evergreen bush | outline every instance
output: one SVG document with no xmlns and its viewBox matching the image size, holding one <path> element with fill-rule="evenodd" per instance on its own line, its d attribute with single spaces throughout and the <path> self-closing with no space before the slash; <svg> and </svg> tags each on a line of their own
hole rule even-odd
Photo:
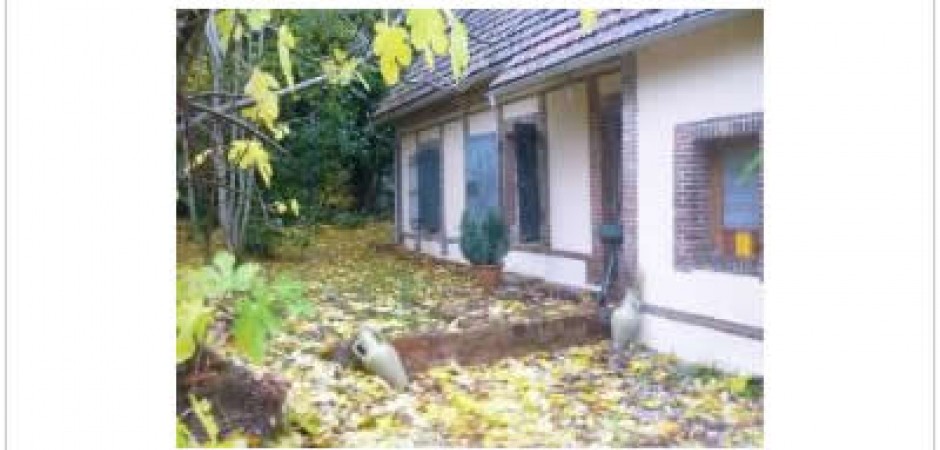
<svg viewBox="0 0 940 450">
<path fill-rule="evenodd" d="M 508 238 L 508 233 L 505 223 L 497 210 L 491 209 L 482 214 L 476 214 L 468 209 L 462 214 L 460 246 L 464 258 L 476 265 L 501 265 L 503 259 L 508 252 L 509 247 Z"/>
</svg>

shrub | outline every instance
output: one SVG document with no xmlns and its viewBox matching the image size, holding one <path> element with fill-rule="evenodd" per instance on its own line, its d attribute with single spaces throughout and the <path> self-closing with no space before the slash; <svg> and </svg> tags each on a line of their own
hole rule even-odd
<svg viewBox="0 0 940 450">
<path fill-rule="evenodd" d="M 342 211 L 334 215 L 333 221 L 338 227 L 347 229 L 360 228 L 365 224 L 366 220 L 364 215 L 356 212 Z"/>
<path fill-rule="evenodd" d="M 264 258 L 270 258 L 274 256 L 274 243 L 278 236 L 278 231 L 259 220 L 249 220 L 245 235 L 245 250 L 248 254 L 258 256 Z"/>
<path fill-rule="evenodd" d="M 508 252 L 508 234 L 505 223 L 497 210 L 492 209 L 482 214 L 475 214 L 468 209 L 464 211 L 461 222 L 460 248 L 463 255 L 470 263 L 477 265 L 500 265 Z"/>
</svg>

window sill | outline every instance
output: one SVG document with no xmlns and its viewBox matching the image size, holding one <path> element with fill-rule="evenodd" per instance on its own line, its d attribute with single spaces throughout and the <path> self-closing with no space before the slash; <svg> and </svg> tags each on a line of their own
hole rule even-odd
<svg viewBox="0 0 940 450">
<path fill-rule="evenodd" d="M 541 242 L 532 242 L 530 243 L 515 243 L 510 246 L 510 250 L 515 251 L 529 252 L 538 253 L 544 253 L 550 250 L 548 244 Z"/>
<path fill-rule="evenodd" d="M 722 273 L 745 276 L 751 276 L 756 277 L 763 281 L 763 262 L 762 257 L 754 260 L 747 261 L 737 260 L 731 258 L 708 257 L 698 259 L 692 267 L 678 268 L 683 271 L 698 270 Z"/>
</svg>

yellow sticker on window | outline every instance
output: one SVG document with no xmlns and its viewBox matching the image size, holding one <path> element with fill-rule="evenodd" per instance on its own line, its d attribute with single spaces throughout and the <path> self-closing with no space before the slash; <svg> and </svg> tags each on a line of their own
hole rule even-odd
<svg viewBox="0 0 940 450">
<path fill-rule="evenodd" d="M 736 231 L 734 236 L 735 248 L 735 254 L 736 258 L 749 259 L 753 256 L 753 245 L 752 234 L 748 231 Z"/>
</svg>

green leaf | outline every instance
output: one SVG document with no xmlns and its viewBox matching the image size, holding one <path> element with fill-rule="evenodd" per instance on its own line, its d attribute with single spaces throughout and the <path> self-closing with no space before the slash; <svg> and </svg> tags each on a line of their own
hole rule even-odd
<svg viewBox="0 0 940 450">
<path fill-rule="evenodd" d="M 234 291 L 247 291 L 255 280 L 257 280 L 261 272 L 261 265 L 252 262 L 250 263 L 243 264 L 236 269 L 232 275 L 230 288 Z"/>
<path fill-rule="evenodd" d="M 176 429 L 176 444 L 177 448 L 189 448 L 197 446 L 193 443 L 194 439 L 191 432 L 185 424 L 177 416 Z"/>
<path fill-rule="evenodd" d="M 469 42 L 467 29 L 463 23 L 456 19 L 451 22 L 450 41 L 450 52 L 452 73 L 455 81 L 459 81 L 465 74 L 469 64 L 469 52 L 468 48 Z"/>
<path fill-rule="evenodd" d="M 213 258 L 212 263 L 215 268 L 224 279 L 230 278 L 234 270 L 236 259 L 231 253 L 224 251 L 219 251 Z"/>
<path fill-rule="evenodd" d="M 267 293 L 254 294 L 251 299 L 240 301 L 236 306 L 233 328 L 235 348 L 248 357 L 253 363 L 260 364 L 263 360 L 269 337 L 272 331 L 278 327 L 277 319 L 270 310 L 270 300 Z"/>
<path fill-rule="evenodd" d="M 406 22 L 410 29 L 411 42 L 415 49 L 424 53 L 425 60 L 429 68 L 434 68 L 434 56 L 446 54 L 448 47 L 448 39 L 444 19 L 440 11 L 433 9 L 411 9 L 407 11 Z"/>
<path fill-rule="evenodd" d="M 237 22 L 235 16 L 235 11 L 231 10 L 221 10 L 215 15 L 214 19 L 219 35 L 220 46 L 223 54 L 226 52 L 228 44 L 233 35 Z"/>
<path fill-rule="evenodd" d="M 742 168 L 741 173 L 737 180 L 739 183 L 747 181 L 747 179 L 754 176 L 757 172 L 763 165 L 762 158 L 763 160 L 763 153 L 762 149 L 757 151 L 751 160 L 747 162 L 745 166 Z"/>
<path fill-rule="evenodd" d="M 282 24 L 278 31 L 278 54 L 281 68 L 285 78 L 290 86 L 294 86 L 294 78 L 292 73 L 290 55 L 290 51 L 296 47 L 296 40 L 289 28 L 286 24 Z"/>
<path fill-rule="evenodd" d="M 591 31 L 595 26 L 597 21 L 598 13 L 597 9 L 580 9 L 580 19 L 582 32 L 587 33 Z"/>
<path fill-rule="evenodd" d="M 205 430 L 211 444 L 214 445 L 218 442 L 218 438 L 219 428 L 212 414 L 212 408 L 209 400 L 203 399 L 198 399 L 193 395 L 189 393 L 189 398 L 192 410 Z"/>
<path fill-rule="evenodd" d="M 400 26 L 390 26 L 383 22 L 376 22 L 375 27 L 375 37 L 373 43 L 373 49 L 380 61 L 380 70 L 386 85 L 395 85 L 399 80 L 399 70 L 410 65 L 412 57 L 411 47 L 407 44 L 408 32 Z"/>
<path fill-rule="evenodd" d="M 191 276 L 184 276 L 184 278 L 177 281 L 177 306 L 176 347 L 177 363 L 183 362 L 191 358 L 195 353 L 199 345 L 205 342 L 207 330 L 213 316 L 213 309 L 205 305 L 203 294 L 193 288 L 195 282 Z"/>
</svg>

